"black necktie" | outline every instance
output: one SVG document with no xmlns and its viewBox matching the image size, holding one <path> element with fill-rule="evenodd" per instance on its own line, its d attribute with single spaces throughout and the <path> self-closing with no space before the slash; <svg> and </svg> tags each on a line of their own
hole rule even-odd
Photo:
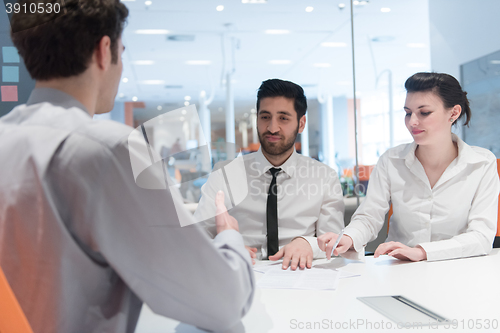
<svg viewBox="0 0 500 333">
<path fill-rule="evenodd" d="M 276 177 L 280 170 L 282 169 L 278 168 L 271 168 L 270 171 L 272 175 L 272 180 L 270 184 L 267 201 L 267 207 L 266 211 L 267 219 L 267 233 L 268 257 L 277 253 L 279 249 L 278 228 L 278 218 L 277 195 L 277 190 Z"/>
</svg>

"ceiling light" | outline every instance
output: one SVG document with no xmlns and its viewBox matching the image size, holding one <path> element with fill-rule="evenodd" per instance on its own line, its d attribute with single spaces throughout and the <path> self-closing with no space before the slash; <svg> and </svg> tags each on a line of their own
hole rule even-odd
<svg viewBox="0 0 500 333">
<path fill-rule="evenodd" d="M 490 63 L 494 65 L 500 65 L 500 60 L 491 60 Z"/>
<path fill-rule="evenodd" d="M 143 80 L 138 82 L 141 84 L 148 85 L 161 85 L 165 84 L 165 81 L 163 80 Z"/>
<path fill-rule="evenodd" d="M 191 60 L 184 62 L 189 65 L 207 65 L 211 64 L 211 61 L 209 60 Z"/>
<path fill-rule="evenodd" d="M 305 11 L 307 12 L 311 12 L 315 9 L 313 7 L 309 6 L 307 7 L 306 7 Z"/>
<path fill-rule="evenodd" d="M 133 61 L 132 64 L 137 65 L 153 65 L 154 63 L 154 61 L 150 60 L 136 60 L 138 61 Z"/>
<path fill-rule="evenodd" d="M 150 6 L 152 3 L 152 1 L 145 1 L 145 5 L 148 6 Z"/>
<path fill-rule="evenodd" d="M 184 109 L 180 112 L 184 115 L 186 115 L 187 111 L 187 110 Z"/>
<path fill-rule="evenodd" d="M 264 31 L 266 32 L 264 33 L 269 34 L 287 34 L 291 32 L 289 30 L 279 29 L 269 29 Z"/>
<path fill-rule="evenodd" d="M 219 12 L 224 10 L 224 6 L 222 5 L 218 5 L 216 8 L 217 12 L 218 10 Z"/>
<path fill-rule="evenodd" d="M 253 108 L 249 111 L 253 114 L 257 113 L 256 112 L 256 109 Z"/>
<path fill-rule="evenodd" d="M 191 97 L 190 96 L 186 96 L 183 98 L 187 101 L 190 101 L 191 99 Z"/>
<path fill-rule="evenodd" d="M 363 6 L 369 3 L 369 1 L 365 0 L 359 1 L 355 0 L 354 2 L 353 0 L 353 5 L 358 6 Z"/>
<path fill-rule="evenodd" d="M 160 35 L 164 35 L 169 33 L 169 31 L 164 29 L 140 29 L 135 31 L 136 34 L 143 34 Z"/>
<path fill-rule="evenodd" d="M 322 45 L 320 46 L 325 47 L 346 47 L 347 45 L 346 43 L 340 42 L 324 42 L 320 44 Z"/>
<path fill-rule="evenodd" d="M 186 106 L 190 105 L 189 104 L 189 101 L 185 101 L 184 104 Z"/>
<path fill-rule="evenodd" d="M 162 110 L 162 106 L 160 105 L 158 105 L 157 110 L 161 111 Z"/>
<path fill-rule="evenodd" d="M 267 0 L 242 0 L 242 3 L 245 4 L 263 4 L 267 3 Z"/>
<path fill-rule="evenodd" d="M 339 9 L 343 9 L 347 6 L 343 3 L 341 3 L 338 5 Z"/>
<path fill-rule="evenodd" d="M 381 8 L 381 12 L 387 13 L 391 11 L 391 9 L 389 8 Z"/>
<path fill-rule="evenodd" d="M 124 93 L 120 93 L 119 96 L 119 98 L 124 98 L 125 96 L 125 94 Z"/>
<path fill-rule="evenodd" d="M 128 78 L 124 77 L 122 80 L 123 83 L 127 83 L 129 81 Z"/>
<path fill-rule="evenodd" d="M 426 44 L 422 43 L 407 43 L 407 47 L 412 48 L 425 48 L 426 46 Z"/>
<path fill-rule="evenodd" d="M 136 102 L 138 99 L 138 97 L 134 96 L 132 99 L 132 101 Z"/>
<path fill-rule="evenodd" d="M 317 63 L 313 64 L 314 67 L 323 68 L 327 68 L 331 67 L 331 64 L 329 63 Z"/>
<path fill-rule="evenodd" d="M 291 60 L 270 60 L 269 63 L 275 65 L 283 65 L 290 64 L 291 62 Z"/>
</svg>

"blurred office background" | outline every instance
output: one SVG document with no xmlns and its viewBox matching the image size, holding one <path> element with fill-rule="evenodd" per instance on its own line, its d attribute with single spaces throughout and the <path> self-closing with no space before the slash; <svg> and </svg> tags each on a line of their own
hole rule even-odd
<svg viewBox="0 0 500 333">
<path fill-rule="evenodd" d="M 497 128 L 500 118 L 500 0 L 374 0 L 366 1 L 332 0 L 122 0 L 131 11 L 123 39 L 126 50 L 123 56 L 124 69 L 114 111 L 95 118 L 100 121 L 110 119 L 126 123 L 134 127 L 144 125 L 151 144 L 166 161 L 171 176 L 178 184 L 187 203 L 197 204 L 202 184 L 214 163 L 234 157 L 237 152 L 248 153 L 259 148 L 256 132 L 256 92 L 262 81 L 271 78 L 290 80 L 302 86 L 308 99 L 307 125 L 303 134 L 297 137 L 296 150 L 337 169 L 343 185 L 347 206 L 346 223 L 358 204 L 353 185 L 368 183 L 371 168 L 388 148 L 413 141 L 404 124 L 404 81 L 415 72 L 424 71 L 446 72 L 459 79 L 471 98 L 473 117 L 469 128 L 458 127 L 454 131 L 470 144 L 489 148 L 500 158 L 500 135 Z M 11 43 L 7 15 L 0 1 L 1 92 L 0 115 L 7 113 L 17 104 L 24 103 L 34 85 Z M 355 171 L 356 163 L 360 166 L 359 180 Z M 363 197 L 363 186 L 358 194 Z"/>
</svg>

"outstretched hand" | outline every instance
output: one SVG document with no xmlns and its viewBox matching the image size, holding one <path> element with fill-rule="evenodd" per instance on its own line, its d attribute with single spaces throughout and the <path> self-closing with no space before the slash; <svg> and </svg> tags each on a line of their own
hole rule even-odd
<svg viewBox="0 0 500 333">
<path fill-rule="evenodd" d="M 252 260 L 252 264 L 256 264 L 255 263 L 257 248 L 252 248 L 248 246 L 245 246 L 245 247 L 249 253 Z"/>
<path fill-rule="evenodd" d="M 215 203 L 216 205 L 216 218 L 215 216 L 217 234 L 225 230 L 234 230 L 239 231 L 239 227 L 236 219 L 228 214 L 227 209 L 224 203 L 224 192 L 218 191 L 216 195 Z"/>
</svg>

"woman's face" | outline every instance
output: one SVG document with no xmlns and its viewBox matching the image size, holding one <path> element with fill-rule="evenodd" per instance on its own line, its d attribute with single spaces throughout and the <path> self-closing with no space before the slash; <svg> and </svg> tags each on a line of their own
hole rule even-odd
<svg viewBox="0 0 500 333">
<path fill-rule="evenodd" d="M 405 121 L 406 126 L 413 137 L 414 141 L 419 145 L 423 145 L 436 144 L 449 137 L 451 130 L 452 123 L 450 119 L 456 120 L 460 114 L 461 108 L 458 104 L 450 109 L 445 109 L 441 98 L 433 92 L 412 92 L 407 94 L 404 108 L 406 112 Z"/>
</svg>

